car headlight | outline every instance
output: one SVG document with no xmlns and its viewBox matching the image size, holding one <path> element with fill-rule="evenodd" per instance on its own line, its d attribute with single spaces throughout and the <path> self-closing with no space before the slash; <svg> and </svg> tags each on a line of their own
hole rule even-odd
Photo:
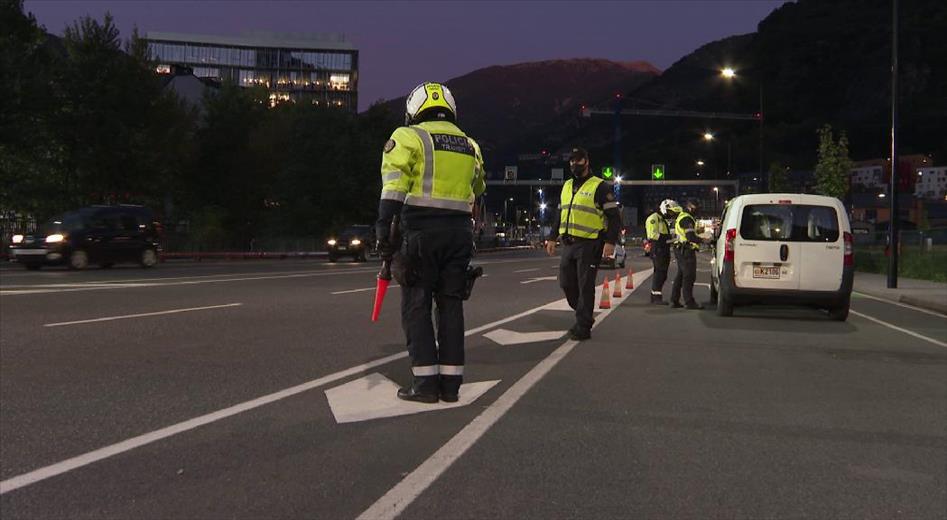
<svg viewBox="0 0 947 520">
<path fill-rule="evenodd" d="M 358 239 L 354 239 L 349 243 L 353 246 L 357 246 L 361 244 L 361 241 Z"/>
<path fill-rule="evenodd" d="M 336 245 L 337 241 L 334 239 L 330 239 L 327 241 L 328 245 L 332 246 Z"/>
<path fill-rule="evenodd" d="M 58 243 L 63 241 L 65 237 L 61 234 L 56 233 L 58 234 L 53 234 L 49 235 L 45 238 L 46 243 Z"/>
<path fill-rule="evenodd" d="M 20 234 L 17 234 L 12 236 L 12 243 L 17 244 L 21 243 L 23 241 L 24 237 L 24 236 Z"/>
</svg>

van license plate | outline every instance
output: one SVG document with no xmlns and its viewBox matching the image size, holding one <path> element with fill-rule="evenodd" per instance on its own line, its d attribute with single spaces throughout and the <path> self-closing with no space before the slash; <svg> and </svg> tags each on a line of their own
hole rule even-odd
<svg viewBox="0 0 947 520">
<path fill-rule="evenodd" d="M 780 279 L 780 267 L 774 266 L 753 266 L 753 278 L 766 279 Z"/>
</svg>

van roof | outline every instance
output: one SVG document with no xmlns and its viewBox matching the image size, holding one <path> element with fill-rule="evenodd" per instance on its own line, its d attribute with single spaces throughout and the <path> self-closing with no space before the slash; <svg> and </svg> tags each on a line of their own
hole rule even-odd
<svg viewBox="0 0 947 520">
<path fill-rule="evenodd" d="M 836 198 L 827 196 L 810 194 L 786 193 L 767 193 L 763 194 L 752 194 L 740 195 L 731 200 L 729 204 L 778 204 L 780 200 L 785 200 L 789 199 L 796 204 L 841 206 L 841 202 Z"/>
</svg>

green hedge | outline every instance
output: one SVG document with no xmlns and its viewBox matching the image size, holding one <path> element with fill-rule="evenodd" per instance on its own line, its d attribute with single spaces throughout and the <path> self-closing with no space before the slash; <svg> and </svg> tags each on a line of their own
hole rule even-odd
<svg viewBox="0 0 947 520">
<path fill-rule="evenodd" d="M 903 250 L 899 260 L 899 276 L 910 278 L 942 282 L 947 282 L 947 253 L 942 251 L 922 252 Z M 882 251 L 855 251 L 855 266 L 857 271 L 883 274 L 887 272 L 888 259 Z"/>
</svg>

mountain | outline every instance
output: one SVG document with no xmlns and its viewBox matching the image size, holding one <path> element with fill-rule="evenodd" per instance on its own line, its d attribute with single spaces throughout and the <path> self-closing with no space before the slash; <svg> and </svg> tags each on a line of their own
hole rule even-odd
<svg viewBox="0 0 947 520">
<path fill-rule="evenodd" d="M 463 129 L 480 143 L 488 161 L 519 152 L 526 153 L 538 153 L 538 148 L 532 148 L 535 134 L 545 134 L 554 129 L 564 116 L 575 119 L 582 105 L 598 103 L 618 93 L 628 91 L 649 81 L 661 72 L 647 61 L 617 62 L 600 59 L 573 59 L 536 62 L 504 66 L 493 66 L 477 70 L 446 82 L 457 102 L 459 121 Z M 385 102 L 386 106 L 395 113 L 403 113 L 405 97 Z"/>
</svg>

